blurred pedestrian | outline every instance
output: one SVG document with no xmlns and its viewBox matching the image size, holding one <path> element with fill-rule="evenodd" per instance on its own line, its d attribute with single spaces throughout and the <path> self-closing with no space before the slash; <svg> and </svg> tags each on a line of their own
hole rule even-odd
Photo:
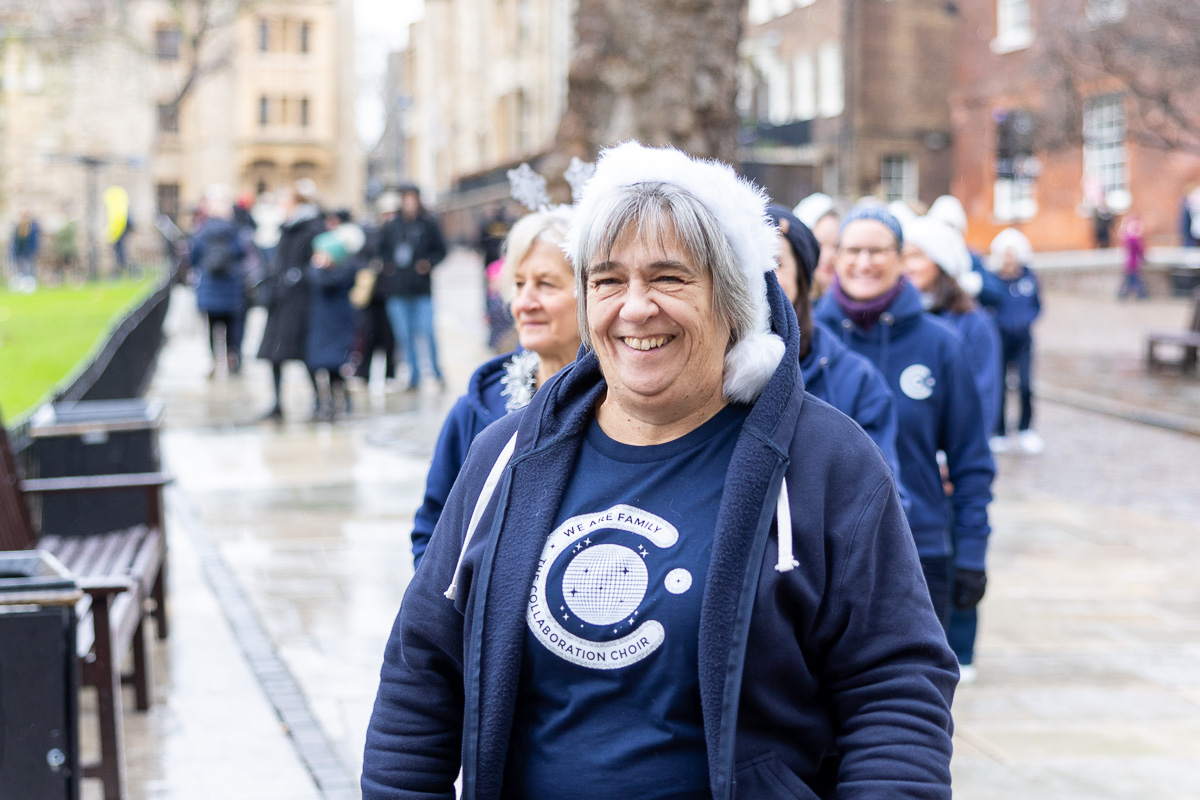
<svg viewBox="0 0 1200 800">
<path fill-rule="evenodd" d="M 1036 276 L 1029 265 L 1032 259 L 1032 246 L 1024 234 L 1012 227 L 1001 231 L 992 242 L 988 264 L 989 272 L 985 274 L 980 301 L 993 315 L 1000 333 L 1002 349 L 1001 395 L 996 432 L 990 442 L 993 452 L 1006 452 L 1011 449 L 1006 418 L 1007 378 L 1009 370 L 1015 368 L 1017 374 L 1020 408 L 1016 445 L 1025 453 L 1036 454 L 1044 450 L 1044 441 L 1032 427 L 1033 415 L 1032 396 L 1033 340 L 1032 327 L 1041 312 L 1040 290 Z"/>
<path fill-rule="evenodd" d="M 1131 213 L 1125 217 L 1119 230 L 1125 255 L 1123 279 L 1118 291 L 1117 300 L 1123 300 L 1132 294 L 1138 299 L 1148 299 L 1148 294 L 1142 276 L 1146 253 L 1143 221 L 1139 213 Z"/>
<path fill-rule="evenodd" d="M 994 320 L 962 288 L 959 281 L 967 278 L 972 285 L 979 279 L 973 278 L 970 253 L 958 231 L 928 216 L 915 218 L 903 226 L 904 244 L 902 255 L 905 275 L 920 293 L 923 307 L 929 312 L 947 321 L 961 337 L 974 380 L 979 393 L 985 430 L 990 436 L 998 421 L 1001 389 L 999 383 L 1001 348 L 999 333 Z"/>
<path fill-rule="evenodd" d="M 341 370 L 348 363 L 356 332 L 355 314 L 348 295 L 355 282 L 356 270 L 353 258 L 363 247 L 365 237 L 361 228 L 352 222 L 347 211 L 327 218 L 327 224 L 331 229 L 316 236 L 312 242 L 313 254 L 308 268 L 309 306 L 305 354 L 305 361 L 317 391 L 314 420 L 333 421 L 339 413 L 349 416 L 352 411 L 352 402 Z"/>
<path fill-rule="evenodd" d="M 404 346 L 410 371 L 409 390 L 417 390 L 421 379 L 421 371 L 417 353 L 417 340 L 424 342 L 431 371 L 436 380 L 444 387 L 444 380 L 438 357 L 432 301 L 432 271 L 446 256 L 446 247 L 438 221 L 423 207 L 417 186 L 407 185 L 400 189 L 400 212 L 383 225 L 378 252 L 384 265 L 377 281 L 387 299 L 386 306 L 393 330 Z"/>
<path fill-rule="evenodd" d="M 979 603 L 986 585 L 986 555 L 989 531 L 988 515 L 994 466 L 988 447 L 980 399 L 961 340 L 949 327 L 925 313 L 918 290 L 903 276 L 903 234 L 899 222 L 883 207 L 859 205 L 843 219 L 838 240 L 836 280 L 815 308 L 816 319 L 839 333 L 847 346 L 871 360 L 884 376 L 897 404 L 900 479 L 910 504 L 908 519 L 933 605 L 943 626 L 947 626 L 951 606 L 969 607 Z M 949 481 L 955 486 L 951 511 L 947 508 L 937 452 L 945 452 Z"/>
<path fill-rule="evenodd" d="M 267 319 L 257 357 L 271 362 L 274 401 L 262 420 L 283 421 L 281 389 L 283 365 L 289 361 L 305 362 L 310 299 L 308 281 L 308 268 L 313 255 L 312 242 L 326 228 L 315 183 L 308 179 L 300 179 L 294 186 L 281 191 L 281 207 L 284 217 L 274 261 L 268 266 L 263 285 L 266 291 Z M 318 389 L 314 381 L 314 416 L 320 409 Z"/>
<path fill-rule="evenodd" d="M 903 226 L 904 244 L 902 252 L 905 274 L 921 294 L 922 304 L 928 312 L 948 322 L 960 336 L 980 398 L 985 433 L 991 434 L 999 417 L 1001 345 L 995 323 L 959 285 L 959 280 L 973 275 L 970 254 L 958 231 L 937 219 L 926 216 L 913 219 Z M 947 633 L 948 641 L 959 663 L 961 680 L 968 683 L 975 678 L 974 652 L 978 621 L 977 604 L 969 604 L 964 607 L 955 602 L 951 607 Z M 954 514 L 953 499 L 954 487 L 948 476 L 948 466 L 940 462 L 949 513 Z"/>
<path fill-rule="evenodd" d="M 38 222 L 29 211 L 23 211 L 14 227 L 10 249 L 13 268 L 9 286 L 15 291 L 28 292 L 35 291 L 37 284 L 37 258 L 40 247 L 40 227 Z"/>
<path fill-rule="evenodd" d="M 828 403 L 856 421 L 879 447 L 894 477 L 899 481 L 899 464 L 896 446 L 897 424 L 894 402 L 883 376 L 868 359 L 846 347 L 837 336 L 811 317 L 810 283 L 821 255 L 821 248 L 811 231 L 785 207 L 771 204 L 766 210 L 779 229 L 781 244 L 777 277 L 796 314 L 800 336 L 799 353 L 802 374 L 806 391 Z"/>
<path fill-rule="evenodd" d="M 1102 197 L 1092 211 L 1093 233 L 1094 247 L 1098 249 L 1108 249 L 1111 245 L 1111 231 L 1114 215 Z"/>
<path fill-rule="evenodd" d="M 201 214 L 202 220 L 193 236 L 190 251 L 190 264 L 196 278 L 196 300 L 198 309 L 206 316 L 213 364 L 208 377 L 217 375 L 219 364 L 223 362 L 228 374 L 238 374 L 241 368 L 241 353 L 246 305 L 245 274 L 246 245 L 233 218 L 233 205 L 226 191 L 220 187 L 210 187 L 202 203 Z"/>
<path fill-rule="evenodd" d="M 1195 247 L 1200 246 L 1200 184 L 1184 196 L 1181 204 L 1180 223 L 1181 244 L 1185 247 Z"/>
<path fill-rule="evenodd" d="M 834 266 L 836 258 L 836 242 L 840 219 L 834 200 L 826 194 L 818 192 L 808 196 L 799 202 L 793 210 L 794 215 L 812 232 L 820 247 L 820 256 L 812 277 L 810 294 L 813 301 L 822 296 L 834 279 Z"/>
<path fill-rule="evenodd" d="M 373 225 L 364 225 L 365 244 L 358 257 L 358 267 L 355 286 L 351 292 L 351 300 L 357 309 L 358 331 L 358 341 L 352 362 L 354 366 L 354 377 L 369 385 L 373 363 L 376 353 L 382 351 L 384 355 L 384 367 L 383 386 L 389 386 L 395 382 L 398 348 L 386 310 L 386 298 L 378 281 L 378 276 L 382 268 L 382 262 L 378 254 L 382 225 L 385 219 Z M 381 197 L 377 207 L 381 214 L 386 206 Z M 390 213 L 395 213 L 399 206 L 398 199 Z"/>
<path fill-rule="evenodd" d="M 510 412 L 526 406 L 538 388 L 562 368 L 573 361 L 580 345 L 573 271 L 561 247 L 568 230 L 571 210 L 563 208 L 533 213 L 517 221 L 506 238 L 501 281 L 516 323 L 519 349 L 485 362 L 471 377 L 467 391 L 451 409 L 436 446 L 428 477 L 423 504 L 416 514 L 412 534 L 414 562 L 419 564 L 474 438 L 492 422 Z"/>
</svg>

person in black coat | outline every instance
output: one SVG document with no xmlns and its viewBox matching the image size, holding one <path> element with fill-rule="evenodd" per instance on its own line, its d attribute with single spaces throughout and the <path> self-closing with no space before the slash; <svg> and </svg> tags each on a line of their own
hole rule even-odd
<svg viewBox="0 0 1200 800">
<path fill-rule="evenodd" d="M 232 221 L 233 207 L 226 195 L 215 192 L 204 201 L 204 217 L 193 237 L 190 253 L 191 267 L 196 276 L 196 306 L 207 318 L 213 363 L 210 378 L 216 374 L 218 361 L 218 342 L 222 340 L 225 360 L 229 374 L 238 374 L 241 364 L 241 349 L 246 307 L 245 278 L 245 260 L 247 249 L 237 225 Z"/>
<path fill-rule="evenodd" d="M 268 316 L 257 357 L 271 362 L 273 375 L 274 401 L 264 420 L 282 421 L 281 396 L 282 366 L 287 361 L 305 361 L 310 297 L 306 271 L 313 256 L 312 241 L 326 228 L 323 214 L 317 204 L 316 188 L 311 180 L 302 179 L 294 189 L 281 192 L 285 218 L 274 260 L 268 267 L 266 281 L 269 296 L 266 305 Z M 319 409 L 314 401 L 314 411 Z"/>
<path fill-rule="evenodd" d="M 395 335 L 404 345 L 411 374 L 409 390 L 417 388 L 421 377 L 416 341 L 419 337 L 426 342 L 431 371 L 438 381 L 444 383 L 438 359 L 433 320 L 431 272 L 446 256 L 446 247 L 437 220 L 422 207 L 417 187 L 409 185 L 401 188 L 401 211 L 384 225 L 379 242 L 379 255 L 383 262 L 383 269 L 377 280 L 379 288 L 386 298 L 386 307 Z"/>
</svg>

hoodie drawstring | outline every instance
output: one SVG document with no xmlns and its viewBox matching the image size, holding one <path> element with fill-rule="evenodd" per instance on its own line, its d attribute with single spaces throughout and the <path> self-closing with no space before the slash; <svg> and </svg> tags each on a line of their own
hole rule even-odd
<svg viewBox="0 0 1200 800">
<path fill-rule="evenodd" d="M 799 562 L 793 557 L 793 535 L 786 477 L 781 483 L 777 504 L 777 531 L 778 557 L 775 569 L 779 572 L 787 572 L 799 566 Z"/>
<path fill-rule="evenodd" d="M 449 601 L 457 598 L 457 586 L 467 549 L 483 514 L 515 449 L 517 435 L 515 432 L 500 453 L 483 486 L 472 513 L 450 586 L 443 594 Z"/>
</svg>

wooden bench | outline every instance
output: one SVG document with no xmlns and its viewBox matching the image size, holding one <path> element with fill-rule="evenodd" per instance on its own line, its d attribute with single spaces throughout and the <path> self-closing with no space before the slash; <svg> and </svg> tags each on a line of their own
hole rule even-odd
<svg viewBox="0 0 1200 800">
<path fill-rule="evenodd" d="M 1193 373 L 1197 371 L 1200 348 L 1200 288 L 1197 288 L 1193 296 L 1190 324 L 1187 330 L 1180 332 L 1152 332 L 1147 335 L 1146 348 L 1146 366 L 1151 370 L 1168 365 L 1176 366 L 1184 373 Z M 1155 349 L 1162 345 L 1180 348 L 1180 358 L 1175 361 L 1167 361 L 1158 356 Z"/>
<path fill-rule="evenodd" d="M 81 685 L 96 688 L 101 757 L 98 762 L 81 765 L 81 776 L 102 780 L 105 800 L 125 800 L 121 684 L 133 684 L 137 710 L 147 710 L 152 700 L 144 627 L 148 613 L 154 616 L 159 639 L 167 637 L 166 596 L 166 545 L 163 522 L 162 487 L 169 481 L 162 473 L 154 473 L 20 480 L 5 428 L 0 427 L 0 550 L 42 549 L 51 552 L 71 571 L 84 594 L 76 609 L 78 619 L 77 640 Z M 80 492 L 97 493 L 117 489 L 143 489 L 147 495 L 147 523 L 127 530 L 75 536 L 68 531 L 40 533 L 32 526 L 28 497 Z M 121 660 L 129 652 L 131 668 L 128 675 L 121 675 Z"/>
</svg>

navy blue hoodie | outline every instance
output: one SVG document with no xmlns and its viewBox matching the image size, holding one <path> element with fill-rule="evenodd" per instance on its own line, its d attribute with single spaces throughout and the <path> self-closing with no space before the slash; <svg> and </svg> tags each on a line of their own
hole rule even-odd
<svg viewBox="0 0 1200 800">
<path fill-rule="evenodd" d="M 872 363 L 864 357 L 848 349 L 833 333 L 817 323 L 813 326 L 810 352 L 800 364 L 806 391 L 828 403 L 857 422 L 879 447 L 894 476 L 899 480 L 899 465 L 896 446 L 897 422 L 893 399 L 882 376 Z"/>
<path fill-rule="evenodd" d="M 892 475 L 871 440 L 844 415 L 802 391 L 796 322 L 777 283 L 768 281 L 773 317 L 788 346 L 780 365 L 745 420 L 732 457 L 716 525 L 700 620 L 698 675 L 713 798 L 828 797 L 950 799 L 951 701 L 958 668 L 929 600 Z M 594 353 L 588 352 L 545 384 L 527 408 L 506 416 L 478 436 L 405 598 L 386 649 L 379 690 L 367 737 L 362 778 L 363 800 L 454 798 L 454 780 L 461 765 L 465 800 L 493 800 L 501 795 L 523 653 L 529 590 L 584 434 L 606 386 Z M 796 568 L 778 572 L 777 498 L 786 476 Z M 466 526 L 500 451 L 511 441 L 516 449 L 479 516 L 475 534 L 464 548 Z M 454 601 L 443 596 L 462 554 Z"/>
<path fill-rule="evenodd" d="M 992 272 L 983 272 L 983 286 L 979 298 L 980 303 L 993 315 L 998 329 L 1003 336 L 1013 339 L 1029 338 L 1031 325 L 1041 313 L 1040 288 L 1036 276 L 1027 266 L 1023 266 L 1017 277 L 1009 279 Z"/>
<path fill-rule="evenodd" d="M 446 500 L 467 456 L 471 444 L 481 431 L 507 413 L 506 399 L 502 394 L 505 365 L 515 353 L 507 353 L 485 362 L 471 375 L 466 393 L 459 398 L 448 414 L 435 447 L 428 475 L 423 503 L 415 514 L 413 530 L 411 534 L 414 565 L 419 564 L 445 504 Z"/>
<path fill-rule="evenodd" d="M 828 292 L 813 310 L 817 319 L 838 332 L 848 347 L 870 359 L 883 374 L 897 404 L 900 475 L 910 506 L 908 519 L 921 557 L 942 557 L 954 554 L 957 567 L 984 570 L 989 526 L 987 513 L 995 467 L 987 443 L 980 398 L 960 338 L 946 322 L 924 312 L 918 290 L 908 284 L 874 325 L 865 331 L 849 319 Z M 938 450 L 946 452 L 950 482 L 956 487 L 952 496 L 954 531 L 950 530 L 950 520 L 936 457 Z"/>
</svg>

